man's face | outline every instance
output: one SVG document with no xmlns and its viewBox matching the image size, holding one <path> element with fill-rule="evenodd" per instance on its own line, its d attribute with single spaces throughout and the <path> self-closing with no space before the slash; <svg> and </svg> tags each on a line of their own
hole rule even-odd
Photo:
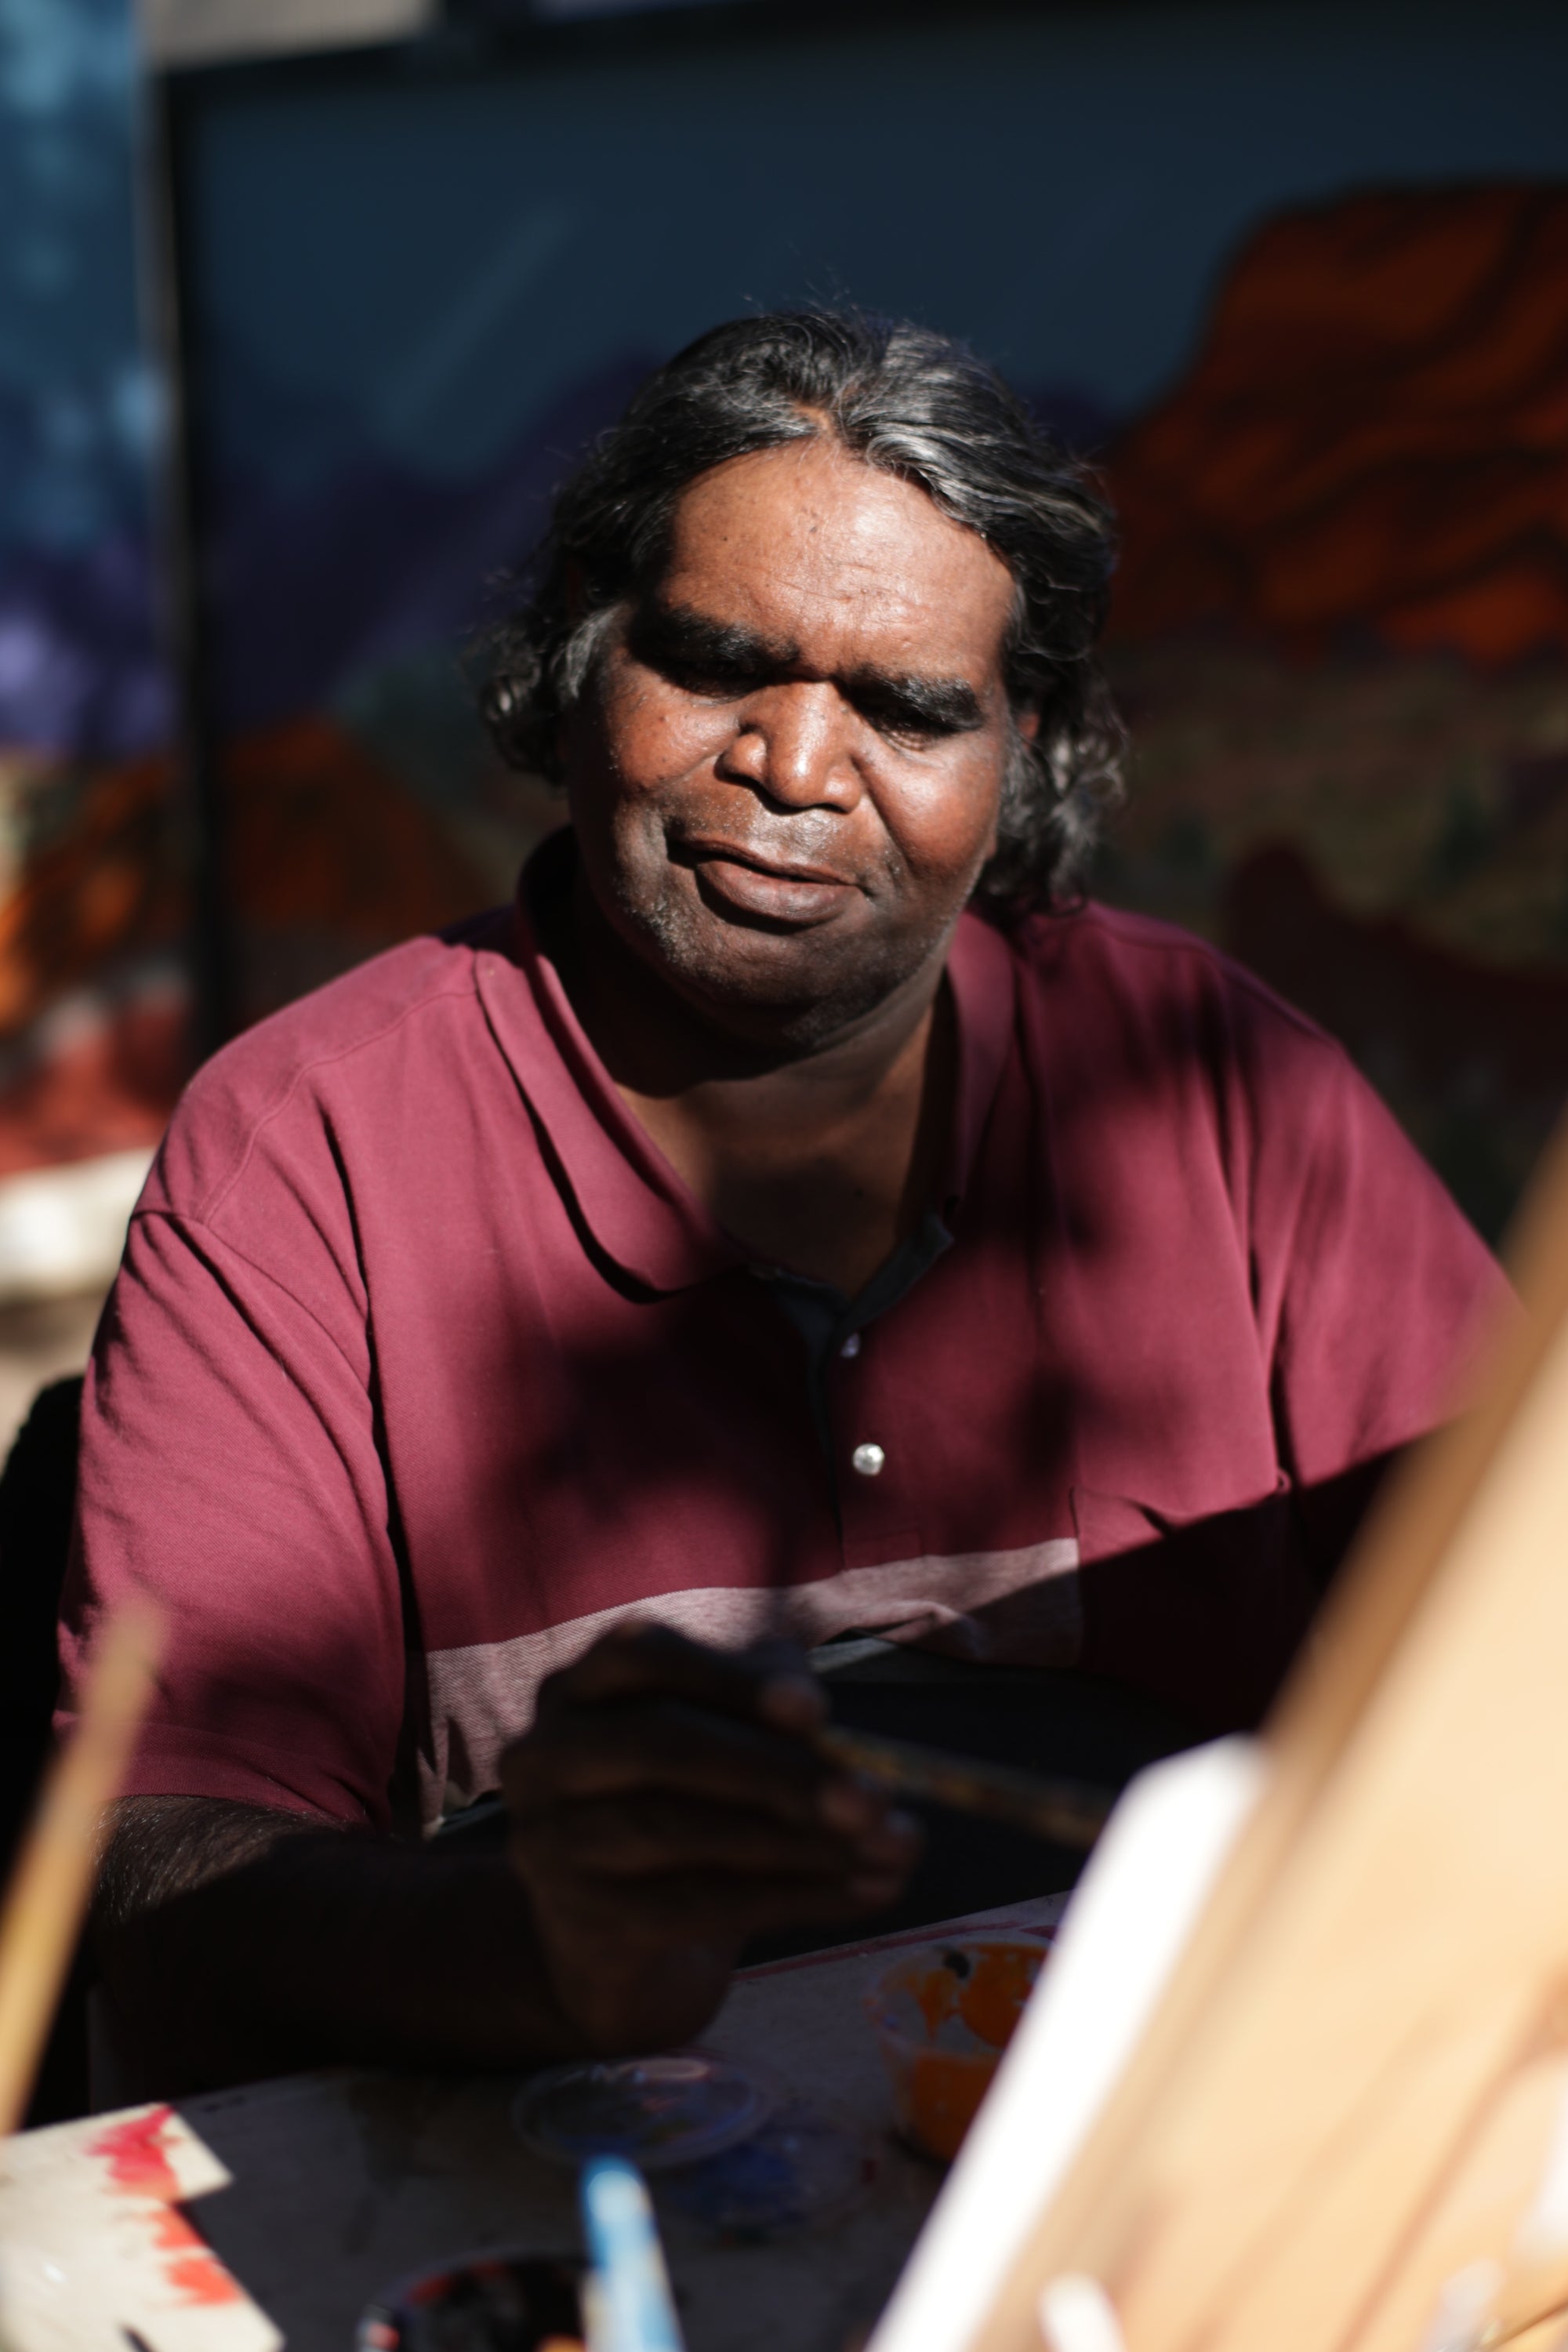
<svg viewBox="0 0 1568 2352">
<path fill-rule="evenodd" d="M 942 516 L 923 492 L 817 439 L 727 462 L 692 483 L 679 501 L 664 573 L 616 627 L 567 736 L 567 786 L 586 882 L 599 908 L 626 943 L 697 1012 L 736 1034 L 810 1042 L 835 1034 L 935 964 L 994 844 L 1011 728 L 1001 657 L 1015 593 L 1011 574 L 979 538 Z"/>
</svg>

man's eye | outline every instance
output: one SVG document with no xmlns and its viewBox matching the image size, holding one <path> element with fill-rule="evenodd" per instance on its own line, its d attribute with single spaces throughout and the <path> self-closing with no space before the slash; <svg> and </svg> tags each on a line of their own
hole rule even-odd
<svg viewBox="0 0 1568 2352">
<path fill-rule="evenodd" d="M 743 693 L 752 681 L 745 674 L 719 663 L 677 657 L 661 657 L 656 665 L 665 677 L 682 690 L 705 698 L 732 699 Z"/>
<path fill-rule="evenodd" d="M 919 748 L 943 739 L 955 731 L 952 723 L 932 714 L 868 698 L 858 705 L 861 714 L 889 740 L 903 748 Z"/>
</svg>

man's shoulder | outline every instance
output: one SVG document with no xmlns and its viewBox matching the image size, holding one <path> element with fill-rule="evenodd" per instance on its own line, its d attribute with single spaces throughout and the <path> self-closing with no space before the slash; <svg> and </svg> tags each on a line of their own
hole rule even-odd
<svg viewBox="0 0 1568 2352">
<path fill-rule="evenodd" d="M 467 1032 L 484 1025 L 476 983 L 476 957 L 484 950 L 505 952 L 508 909 L 499 909 L 468 919 L 440 934 L 424 935 L 381 953 L 259 1021 L 206 1062 L 186 1087 L 165 1139 L 142 1205 L 203 1217 L 210 1214 L 266 1135 L 281 1155 L 325 1137 L 331 1111 L 352 1118 L 405 1100 L 407 1086 L 425 1087 L 452 1074 Z"/>
<path fill-rule="evenodd" d="M 213 1057 L 194 1080 L 186 1099 L 195 1104 L 211 1097 L 243 1101 L 263 1115 L 307 1077 L 322 1069 L 422 1049 L 421 1029 L 432 1013 L 459 1020 L 476 1006 L 475 961 L 478 950 L 502 946 L 505 935 L 498 915 L 476 918 L 444 933 L 420 936 L 372 958 L 256 1024 Z"/>
<path fill-rule="evenodd" d="M 1243 1029 L 1287 1036 L 1342 1059 L 1342 1050 L 1320 1026 L 1209 940 L 1171 922 L 1085 898 L 1063 909 L 1029 918 L 1012 936 L 1013 950 L 1026 973 L 1040 985 L 1158 1011 L 1206 1006 Z"/>
<path fill-rule="evenodd" d="M 1127 1108 L 1162 1104 L 1169 1116 L 1179 1101 L 1205 1126 L 1222 1127 L 1247 1105 L 1247 1119 L 1276 1135 L 1307 1139 L 1327 1120 L 1351 1116 L 1366 1086 L 1342 1045 L 1213 942 L 1169 922 L 1087 901 L 1056 913 L 1031 918 L 1014 937 L 1020 988 L 1034 996 L 1037 1015 L 1029 1031 L 1055 1085 L 1114 1099 Z"/>
</svg>

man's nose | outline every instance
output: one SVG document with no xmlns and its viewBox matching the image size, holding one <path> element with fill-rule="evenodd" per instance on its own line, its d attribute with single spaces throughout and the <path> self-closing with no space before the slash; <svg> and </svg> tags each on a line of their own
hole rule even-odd
<svg viewBox="0 0 1568 2352">
<path fill-rule="evenodd" d="M 849 747 L 856 717 L 833 685 L 824 681 L 800 681 L 773 686 L 748 698 L 740 714 L 737 733 L 717 764 L 721 778 L 750 784 L 779 805 L 795 808 L 821 805 L 849 807 L 859 795 L 862 782 Z"/>
</svg>

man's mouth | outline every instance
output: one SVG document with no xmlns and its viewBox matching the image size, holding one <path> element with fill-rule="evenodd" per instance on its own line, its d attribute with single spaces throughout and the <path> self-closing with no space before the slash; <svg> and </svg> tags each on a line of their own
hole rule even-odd
<svg viewBox="0 0 1568 2352">
<path fill-rule="evenodd" d="M 669 844 L 672 861 L 692 869 L 703 897 L 720 911 L 793 927 L 814 925 L 838 909 L 856 885 L 826 866 L 765 856 L 748 846 L 710 837 L 687 837 Z"/>
</svg>

